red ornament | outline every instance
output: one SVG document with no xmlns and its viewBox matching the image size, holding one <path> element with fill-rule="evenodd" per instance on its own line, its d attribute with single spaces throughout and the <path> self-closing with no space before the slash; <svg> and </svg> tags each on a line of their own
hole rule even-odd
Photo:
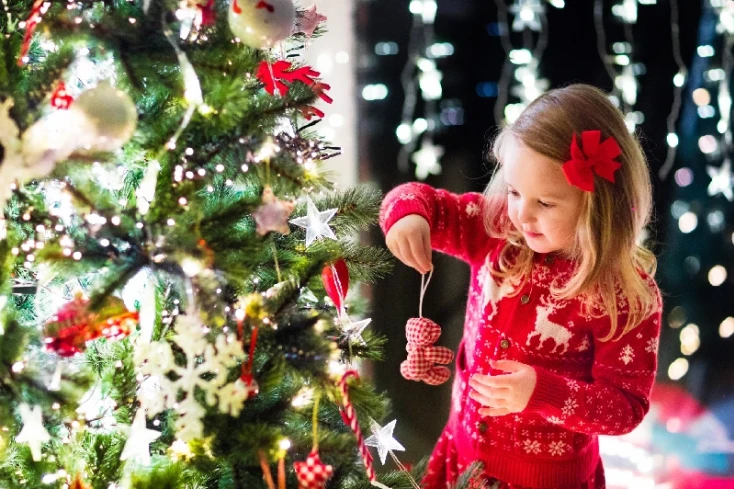
<svg viewBox="0 0 734 489">
<path fill-rule="evenodd" d="M 339 382 L 339 386 L 342 396 L 342 403 L 341 412 L 342 418 L 346 425 L 350 427 L 356 438 L 359 452 L 362 458 L 366 473 L 368 478 L 373 485 L 377 484 L 377 479 L 373 464 L 372 456 L 367 446 L 353 405 L 349 396 L 349 387 L 347 381 L 352 377 L 360 379 L 359 374 L 354 370 L 349 370 L 343 374 Z"/>
<path fill-rule="evenodd" d="M 86 342 L 103 337 L 109 339 L 118 339 L 128 336 L 138 323 L 138 312 L 129 312 L 121 299 L 114 296 L 109 296 L 100 310 L 95 312 L 89 312 L 89 300 L 80 294 L 71 301 L 63 306 L 44 326 L 44 332 L 46 349 L 55 352 L 61 356 L 70 357 L 80 353 L 84 350 Z"/>
<path fill-rule="evenodd" d="M 597 130 L 583 131 L 581 135 L 583 146 L 583 151 L 578 145 L 577 139 L 574 133 L 571 146 L 571 159 L 562 165 L 562 169 L 569 183 L 585 191 L 594 192 L 594 173 L 614 184 L 615 180 L 614 174 L 622 165 L 613 159 L 620 156 L 622 152 L 616 141 L 612 136 L 601 143 L 601 132 Z"/>
<path fill-rule="evenodd" d="M 247 399 L 257 396 L 259 393 L 259 385 L 252 374 L 253 373 L 245 373 L 241 375 L 239 381 L 242 382 L 247 393 Z"/>
<path fill-rule="evenodd" d="M 340 314 L 343 308 L 343 300 L 347 295 L 349 284 L 349 272 L 345 260 L 341 258 L 334 262 L 325 266 L 322 271 L 322 281 L 326 292 L 333 302 Z"/>
<path fill-rule="evenodd" d="M 271 65 L 268 61 L 262 61 L 259 66 L 256 76 L 265 85 L 265 89 L 270 95 L 274 95 L 276 86 L 282 96 L 287 94 L 290 87 L 284 82 L 292 83 L 299 81 L 313 88 L 315 94 L 328 103 L 332 103 L 333 99 L 324 91 L 331 89 L 329 85 L 318 82 L 314 78 L 320 76 L 320 73 L 308 66 L 292 69 L 292 65 L 289 61 L 279 60 Z"/>
<path fill-rule="evenodd" d="M 51 106 L 57 109 L 63 110 L 67 110 L 75 99 L 67 92 L 65 84 L 63 81 L 60 81 L 51 96 L 50 102 Z"/>
<path fill-rule="evenodd" d="M 330 104 L 333 103 L 333 98 L 326 94 L 326 90 L 330 90 L 330 85 L 320 82 L 315 82 L 312 86 L 314 93 L 326 102 Z"/>
<path fill-rule="evenodd" d="M 207 26 L 214 25 L 216 20 L 215 15 L 214 0 L 206 0 L 206 3 L 203 5 L 197 5 L 201 13 L 201 26 Z"/>
<path fill-rule="evenodd" d="M 324 112 L 317 108 L 313 106 L 306 106 L 298 109 L 306 120 L 311 120 L 314 116 L 319 118 L 323 118 L 325 116 Z"/>
<path fill-rule="evenodd" d="M 25 58 L 29 50 L 34 32 L 37 26 L 41 21 L 44 15 L 50 6 L 50 3 L 46 4 L 46 0 L 35 0 L 25 26 L 26 29 L 17 62 L 18 66 L 22 66 L 26 62 Z"/>
<path fill-rule="evenodd" d="M 247 391 L 248 398 L 259 395 L 259 386 L 252 373 L 254 359 L 254 355 L 257 343 L 259 328 L 254 326 L 251 335 L 247 361 L 242 363 L 240 380 L 244 385 Z M 238 334 L 240 339 L 244 340 L 244 323 L 242 320 L 238 320 Z"/>
<path fill-rule="evenodd" d="M 256 5 L 256 9 L 265 9 L 269 11 L 267 12 L 273 13 L 275 9 L 274 6 L 263 0 L 262 0 Z"/>
<path fill-rule="evenodd" d="M 323 489 L 327 481 L 333 473 L 333 466 L 322 463 L 317 450 L 313 450 L 309 455 L 305 462 L 294 462 L 294 468 L 299 485 L 299 489 Z"/>
</svg>

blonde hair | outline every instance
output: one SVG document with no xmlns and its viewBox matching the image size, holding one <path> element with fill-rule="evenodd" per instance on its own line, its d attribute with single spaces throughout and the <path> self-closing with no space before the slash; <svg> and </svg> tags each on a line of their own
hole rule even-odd
<svg viewBox="0 0 734 489">
<path fill-rule="evenodd" d="M 615 174 L 615 184 L 596 177 L 594 192 L 584 192 L 582 208 L 571 254 L 576 263 L 576 270 L 571 279 L 562 287 L 552 287 L 553 296 L 565 299 L 580 296 L 586 313 L 598 317 L 609 315 L 612 329 L 600 340 L 618 339 L 633 329 L 658 307 L 657 290 L 647 283 L 640 270 L 653 277 L 656 267 L 656 258 L 640 241 L 643 230 L 650 220 L 652 211 L 652 189 L 646 161 L 637 139 L 629 133 L 621 113 L 601 90 L 588 85 L 576 84 L 547 92 L 532 102 L 513 123 L 503 128 L 493 142 L 492 154 L 497 163 L 493 176 L 485 191 L 485 224 L 490 235 L 506 239 L 495 275 L 514 280 L 527 279 L 531 270 L 534 252 L 526 245 L 521 233 L 515 229 L 507 216 L 507 187 L 501 169 L 502 148 L 510 136 L 535 152 L 562 163 L 570 159 L 570 147 L 573 135 L 588 130 L 601 130 L 603 140 L 613 136 L 623 153 L 616 159 L 622 166 Z M 626 303 L 626 322 L 618 335 L 618 293 Z"/>
</svg>

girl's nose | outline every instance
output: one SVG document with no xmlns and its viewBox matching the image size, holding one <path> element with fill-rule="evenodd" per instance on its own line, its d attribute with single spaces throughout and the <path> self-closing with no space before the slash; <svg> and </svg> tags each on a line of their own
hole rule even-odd
<svg viewBox="0 0 734 489">
<path fill-rule="evenodd" d="M 530 205 L 524 203 L 519 205 L 518 212 L 518 220 L 522 223 L 528 223 L 534 221 L 534 215 L 531 209 L 530 210 Z"/>
</svg>

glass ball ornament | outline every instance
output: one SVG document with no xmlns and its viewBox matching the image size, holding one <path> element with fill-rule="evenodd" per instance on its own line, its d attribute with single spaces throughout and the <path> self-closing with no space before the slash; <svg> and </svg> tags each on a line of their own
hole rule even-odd
<svg viewBox="0 0 734 489">
<path fill-rule="evenodd" d="M 108 81 L 102 81 L 95 87 L 88 90 L 79 95 L 72 105 L 72 110 L 79 112 L 86 117 L 94 131 L 94 139 L 89 145 L 91 150 L 114 151 L 122 147 L 132 136 L 136 128 L 138 116 L 136 106 L 128 94 L 115 88 Z"/>
<path fill-rule="evenodd" d="M 296 10 L 292 0 L 232 0 L 228 13 L 230 29 L 237 38 L 246 45 L 255 48 L 270 48 L 275 44 L 289 37 L 293 32 L 296 16 Z"/>
</svg>

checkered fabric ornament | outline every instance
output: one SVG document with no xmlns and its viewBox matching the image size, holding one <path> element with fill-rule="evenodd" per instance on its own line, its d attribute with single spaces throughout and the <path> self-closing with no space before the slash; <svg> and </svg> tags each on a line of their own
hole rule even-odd
<svg viewBox="0 0 734 489">
<path fill-rule="evenodd" d="M 433 346 L 441 334 L 441 327 L 430 319 L 423 317 L 409 319 L 406 326 L 408 359 L 401 363 L 400 370 L 404 378 L 408 380 L 422 381 L 430 385 L 439 385 L 447 381 L 451 374 L 449 368 L 440 365 L 450 364 L 453 359 L 453 352 L 448 348 L 440 346 Z"/>
<path fill-rule="evenodd" d="M 310 453 L 305 462 L 294 462 L 294 468 L 299 484 L 299 489 L 324 489 L 326 483 L 333 473 L 333 467 L 322 463 L 319 456 L 317 448 Z"/>
</svg>

